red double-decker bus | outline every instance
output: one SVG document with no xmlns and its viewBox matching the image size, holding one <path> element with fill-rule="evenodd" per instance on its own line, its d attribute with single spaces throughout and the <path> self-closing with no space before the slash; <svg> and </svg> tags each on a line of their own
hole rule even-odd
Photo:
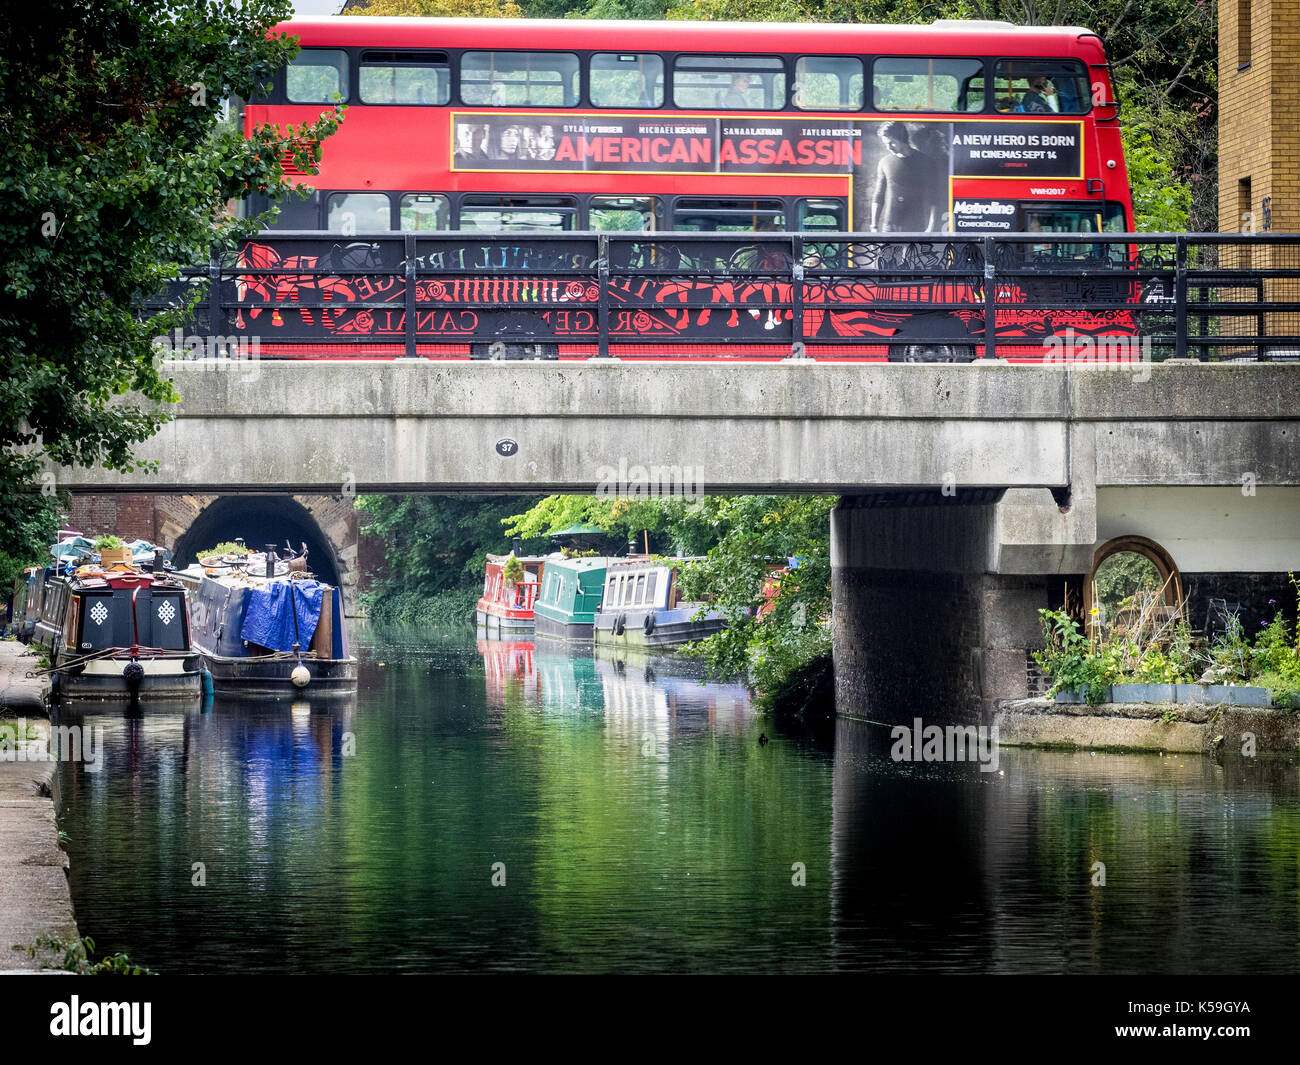
<svg viewBox="0 0 1300 1065">
<path fill-rule="evenodd" d="M 244 107 L 245 126 L 307 122 L 339 100 L 348 106 L 339 131 L 324 143 L 319 173 L 294 177 L 315 191 L 281 207 L 276 229 L 356 235 L 443 232 L 564 234 L 570 232 L 1063 234 L 1131 231 L 1132 211 L 1114 93 L 1101 39 L 1085 29 L 953 20 L 920 26 L 343 17 L 285 22 L 278 28 L 299 38 L 303 49 L 265 97 Z M 1078 245 L 1043 243 L 1039 255 L 1073 257 Z M 249 209 L 264 209 L 265 197 L 252 196 Z"/>
</svg>

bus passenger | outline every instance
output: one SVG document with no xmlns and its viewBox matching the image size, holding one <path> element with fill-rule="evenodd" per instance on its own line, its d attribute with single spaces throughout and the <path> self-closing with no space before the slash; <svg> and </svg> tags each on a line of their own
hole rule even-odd
<svg viewBox="0 0 1300 1065">
<path fill-rule="evenodd" d="M 746 109 L 749 105 L 745 95 L 750 88 L 751 78 L 749 74 L 739 73 L 733 76 L 730 88 L 725 92 L 719 94 L 718 103 L 719 107 L 735 109 Z"/>
<path fill-rule="evenodd" d="M 1055 86 L 1051 79 L 1045 76 L 1035 76 L 1028 79 L 1029 90 L 1021 97 L 1019 110 L 1026 113 L 1059 113 L 1061 109 Z"/>
</svg>

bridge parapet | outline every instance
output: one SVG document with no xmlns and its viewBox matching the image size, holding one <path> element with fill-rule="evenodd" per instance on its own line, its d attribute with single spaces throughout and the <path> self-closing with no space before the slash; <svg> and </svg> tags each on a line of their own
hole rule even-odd
<svg viewBox="0 0 1300 1065">
<path fill-rule="evenodd" d="M 208 284 L 199 315 L 167 343 L 194 350 L 256 342 L 263 354 L 290 357 L 341 355 L 509 358 L 800 356 L 950 362 L 997 357 L 1036 361 L 1153 361 L 1167 357 L 1289 359 L 1300 357 L 1300 236 L 1287 234 L 1051 234 L 639 233 L 387 233 L 355 237 L 313 232 L 264 233 L 228 258 L 184 274 L 160 305 Z"/>
</svg>

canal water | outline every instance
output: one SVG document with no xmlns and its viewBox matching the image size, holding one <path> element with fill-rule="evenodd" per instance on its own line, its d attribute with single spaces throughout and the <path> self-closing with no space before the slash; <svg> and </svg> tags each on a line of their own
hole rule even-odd
<svg viewBox="0 0 1300 1065">
<path fill-rule="evenodd" d="M 703 683 L 682 662 L 607 660 L 515 643 L 478 643 L 470 632 L 360 630 L 356 635 L 361 691 L 349 704 L 254 704 L 218 699 L 203 711 L 65 714 L 65 722 L 102 726 L 106 758 L 99 773 L 70 762 L 59 770 L 73 898 L 82 933 L 162 973 L 855 971 L 1260 973 L 1300 971 L 1300 781 L 1294 761 L 1002 750 L 997 773 L 970 764 L 893 762 L 886 728 L 840 722 L 832 737 L 806 738 L 757 713 L 741 686 Z"/>
</svg>

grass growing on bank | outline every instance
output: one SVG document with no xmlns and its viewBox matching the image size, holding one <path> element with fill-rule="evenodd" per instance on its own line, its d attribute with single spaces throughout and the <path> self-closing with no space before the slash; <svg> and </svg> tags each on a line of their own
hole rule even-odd
<svg viewBox="0 0 1300 1065">
<path fill-rule="evenodd" d="M 135 963 L 124 953 L 103 956 L 100 960 L 94 961 L 95 942 L 91 937 L 83 937 L 66 940 L 50 934 L 43 934 L 31 945 L 26 947 L 14 946 L 14 950 L 26 953 L 32 960 L 42 955 L 48 955 L 42 966 L 46 969 L 57 969 L 82 975 L 157 975 L 154 971 Z"/>
<path fill-rule="evenodd" d="M 473 624 L 479 592 L 475 590 L 455 589 L 430 595 L 412 591 L 391 593 L 384 595 L 365 595 L 362 601 L 368 608 L 371 621 L 378 624 L 430 624 L 434 625 Z"/>
<path fill-rule="evenodd" d="M 1065 610 L 1039 610 L 1046 647 L 1033 653 L 1035 661 L 1052 679 L 1049 698 L 1061 691 L 1082 690 L 1090 706 L 1102 701 L 1107 686 L 1120 683 L 1250 685 L 1268 688 L 1273 705 L 1288 712 L 1300 705 L 1300 580 L 1290 575 L 1297 594 L 1295 626 L 1290 623 L 1279 604 L 1270 599 L 1276 613 L 1251 640 L 1236 613 L 1226 615 L 1224 631 L 1211 641 L 1195 637 L 1185 616 L 1164 612 L 1164 589 L 1144 589 L 1122 602 L 1121 619 L 1101 634 L 1088 635 L 1077 619 Z"/>
</svg>

